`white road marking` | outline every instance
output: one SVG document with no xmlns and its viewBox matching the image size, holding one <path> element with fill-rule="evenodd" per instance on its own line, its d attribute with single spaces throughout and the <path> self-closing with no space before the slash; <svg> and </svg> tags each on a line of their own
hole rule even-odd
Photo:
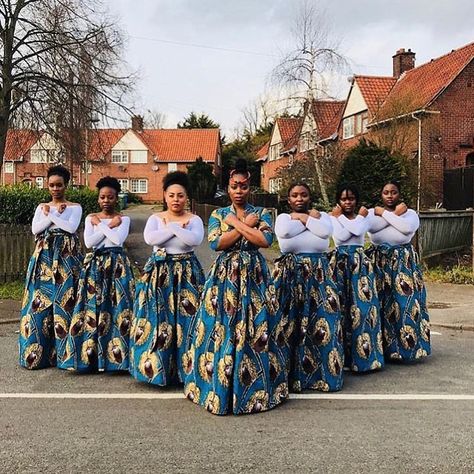
<svg viewBox="0 0 474 474">
<path fill-rule="evenodd" d="M 441 336 L 442 334 L 442 333 L 434 331 L 430 331 L 431 336 L 432 335 Z"/>
<path fill-rule="evenodd" d="M 474 400 L 474 395 L 466 394 L 428 394 L 411 393 L 397 394 L 362 394 L 340 393 L 306 393 L 302 394 L 290 394 L 290 399 L 303 400 L 321 399 L 322 400 L 381 400 L 404 401 L 434 401 L 438 400 L 445 401 L 469 401 Z M 184 394 L 181 392 L 171 392 L 167 393 L 0 393 L 0 399 L 77 399 L 81 400 L 90 399 L 100 399 L 149 400 L 162 399 L 166 400 L 177 399 L 184 399 Z"/>
</svg>

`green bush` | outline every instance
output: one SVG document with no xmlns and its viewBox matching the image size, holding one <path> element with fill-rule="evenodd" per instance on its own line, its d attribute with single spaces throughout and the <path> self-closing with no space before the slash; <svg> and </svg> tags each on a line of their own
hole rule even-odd
<svg viewBox="0 0 474 474">
<path fill-rule="evenodd" d="M 50 196 L 47 189 L 32 187 L 23 184 L 15 185 L 0 186 L 0 224 L 22 224 L 27 225 L 31 223 L 37 206 L 41 203 L 50 201 Z M 69 188 L 66 192 L 66 198 L 70 201 L 78 203 L 82 206 L 83 212 L 83 219 L 90 213 L 98 211 L 97 192 L 86 188 L 81 188 L 77 189 Z"/>
</svg>

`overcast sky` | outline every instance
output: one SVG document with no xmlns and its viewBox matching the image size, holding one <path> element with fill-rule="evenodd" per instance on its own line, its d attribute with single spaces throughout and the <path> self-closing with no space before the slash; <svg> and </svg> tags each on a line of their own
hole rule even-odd
<svg viewBox="0 0 474 474">
<path fill-rule="evenodd" d="M 172 127 L 191 111 L 204 112 L 221 124 L 225 134 L 230 135 L 242 120 L 242 109 L 268 89 L 268 78 L 281 52 L 291 47 L 291 30 L 300 0 L 105 0 L 128 36 L 126 58 L 133 69 L 138 69 L 141 77 L 137 90 L 136 111 L 144 113 L 148 108 L 166 114 L 168 127 Z M 416 65 L 421 64 L 461 46 L 474 41 L 474 0 L 344 0 L 318 1 L 314 0 L 314 4 L 325 10 L 325 16 L 332 29 L 333 37 L 339 39 L 341 52 L 350 60 L 350 73 L 377 75 L 392 75 L 392 56 L 398 48 L 410 48 L 416 52 Z M 334 88 L 339 98 L 346 98 L 348 83 L 344 79 Z"/>
</svg>

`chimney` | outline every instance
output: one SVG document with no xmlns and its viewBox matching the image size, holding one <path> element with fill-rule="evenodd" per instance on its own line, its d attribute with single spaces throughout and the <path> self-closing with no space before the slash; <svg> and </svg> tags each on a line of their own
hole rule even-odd
<svg viewBox="0 0 474 474">
<path fill-rule="evenodd" d="M 131 120 L 132 130 L 139 132 L 142 132 L 143 130 L 143 117 L 140 115 L 135 115 L 131 117 Z"/>
<path fill-rule="evenodd" d="M 393 57 L 393 76 L 398 79 L 404 72 L 414 68 L 415 66 L 415 53 L 410 50 L 406 51 L 403 47 L 397 51 Z"/>
</svg>

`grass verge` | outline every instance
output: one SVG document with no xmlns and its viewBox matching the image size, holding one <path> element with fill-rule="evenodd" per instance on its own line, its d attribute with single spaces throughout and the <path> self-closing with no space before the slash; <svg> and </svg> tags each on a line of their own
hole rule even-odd
<svg viewBox="0 0 474 474">
<path fill-rule="evenodd" d="M 24 281 L 16 281 L 12 282 L 0 284 L 0 299 L 8 299 L 21 300 L 23 296 L 24 285 Z"/>
</svg>

